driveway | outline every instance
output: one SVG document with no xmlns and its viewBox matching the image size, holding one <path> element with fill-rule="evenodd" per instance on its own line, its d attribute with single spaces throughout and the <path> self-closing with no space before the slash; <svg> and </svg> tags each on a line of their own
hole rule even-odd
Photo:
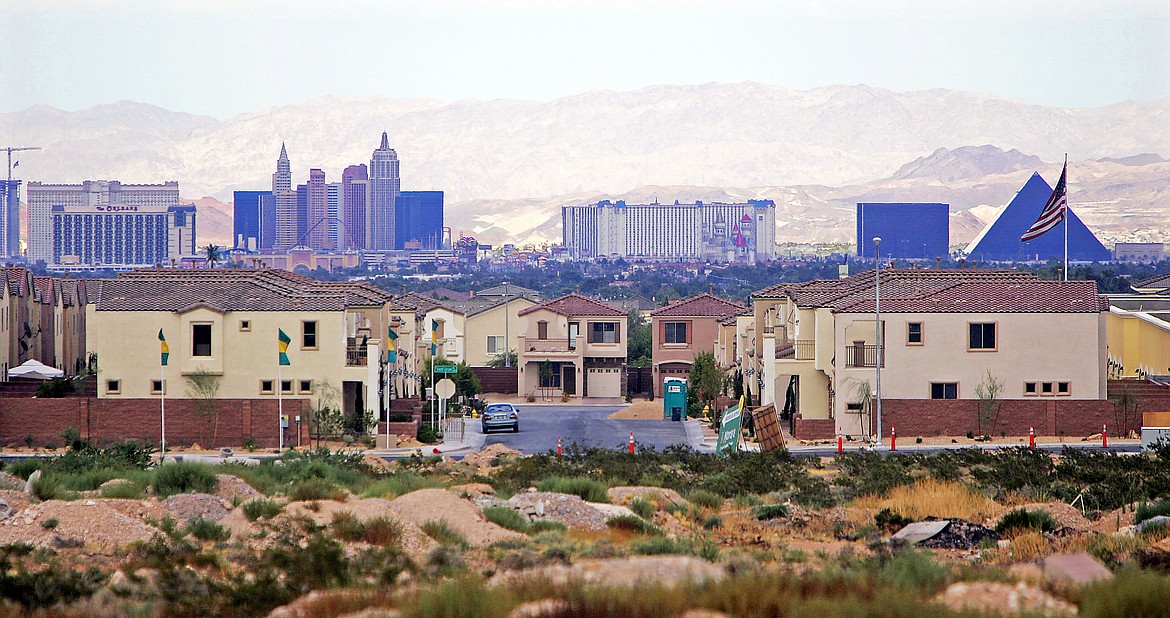
<svg viewBox="0 0 1170 618">
<path fill-rule="evenodd" d="M 541 453 L 556 449 L 557 439 L 559 435 L 565 448 L 572 443 L 609 448 L 627 449 L 631 430 L 637 446 L 652 446 L 658 450 L 673 444 L 688 445 L 688 435 L 683 423 L 667 421 L 606 420 L 608 416 L 623 406 L 595 406 L 519 404 L 520 416 L 520 431 L 516 433 L 500 431 L 483 436 L 479 419 L 468 420 L 466 425 L 467 439 L 471 450 L 477 450 L 491 444 L 502 444 L 526 454 Z"/>
</svg>

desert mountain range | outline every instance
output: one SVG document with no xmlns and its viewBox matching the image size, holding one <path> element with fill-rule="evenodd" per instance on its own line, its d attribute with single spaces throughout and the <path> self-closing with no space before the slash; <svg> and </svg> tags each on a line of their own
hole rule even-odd
<svg viewBox="0 0 1170 618">
<path fill-rule="evenodd" d="M 181 190 L 201 207 L 200 242 L 229 243 L 231 191 L 268 188 L 281 142 L 287 142 L 295 179 L 307 178 L 309 166 L 322 168 L 332 182 L 346 165 L 367 161 L 385 129 L 402 162 L 403 188 L 446 190 L 448 224 L 485 242 L 559 242 L 561 205 L 607 199 L 678 201 L 771 198 L 777 202 L 779 241 L 851 242 L 856 201 L 937 201 L 952 204 L 952 243 L 968 241 L 1036 170 L 1054 184 L 1066 152 L 1070 159 L 1070 203 L 1103 240 L 1163 240 L 1169 217 L 1170 98 L 1087 109 L 1045 107 L 994 96 L 947 90 L 896 92 L 865 86 L 832 86 L 801 91 L 753 83 L 650 87 L 630 92 L 592 92 L 549 101 L 454 101 L 327 97 L 220 120 L 124 101 L 70 113 L 43 105 L 0 115 L 0 131 L 7 145 L 44 147 L 21 157 L 17 177 L 55 183 L 105 177 L 130 182 L 180 181 Z"/>
</svg>

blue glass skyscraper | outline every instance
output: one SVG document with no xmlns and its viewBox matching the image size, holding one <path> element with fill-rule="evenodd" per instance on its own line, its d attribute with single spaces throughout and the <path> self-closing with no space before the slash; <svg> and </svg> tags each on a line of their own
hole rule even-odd
<svg viewBox="0 0 1170 618">
<path fill-rule="evenodd" d="M 406 242 L 419 241 L 424 249 L 440 249 L 443 236 L 442 232 L 444 225 L 444 191 L 404 191 L 399 194 L 397 202 L 395 248 L 404 249 Z"/>
<path fill-rule="evenodd" d="M 949 253 L 949 205 L 940 203 L 857 203 L 857 256 L 870 258 L 874 256 L 873 237 L 881 237 L 881 252 L 884 257 L 908 259 L 925 259 L 946 258 Z"/>
<path fill-rule="evenodd" d="M 261 203 L 265 197 L 269 198 L 273 195 L 271 191 L 235 191 L 233 195 L 233 235 L 235 248 L 251 250 L 255 250 L 263 247 Z M 271 247 L 271 241 L 267 244 Z"/>
</svg>

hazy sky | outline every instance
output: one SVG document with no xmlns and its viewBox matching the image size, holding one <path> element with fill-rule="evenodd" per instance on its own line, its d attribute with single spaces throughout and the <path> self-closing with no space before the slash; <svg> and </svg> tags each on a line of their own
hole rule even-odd
<svg viewBox="0 0 1170 618">
<path fill-rule="evenodd" d="M 546 100 L 593 90 L 630 90 L 654 84 L 754 81 L 801 89 L 833 84 L 866 84 L 900 91 L 942 87 L 994 94 L 1046 105 L 1091 107 L 1127 100 L 1149 100 L 1170 96 L 1170 1 L 1166 0 L 930 0 L 753 1 L 623 0 L 398 1 L 382 0 L 0 0 L 0 112 L 43 103 L 70 110 L 126 99 L 222 118 L 324 95 Z"/>
</svg>

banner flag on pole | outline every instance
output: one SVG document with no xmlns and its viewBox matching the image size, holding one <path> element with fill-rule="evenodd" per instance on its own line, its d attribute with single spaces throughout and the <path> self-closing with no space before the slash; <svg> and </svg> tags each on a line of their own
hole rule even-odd
<svg viewBox="0 0 1170 618">
<path fill-rule="evenodd" d="M 160 329 L 158 333 L 158 340 L 160 341 L 161 355 L 161 365 L 164 366 L 168 365 L 169 353 L 169 346 L 167 343 L 162 329 Z"/>
<path fill-rule="evenodd" d="M 291 364 L 287 354 L 287 352 L 291 339 L 284 333 L 282 329 L 278 329 L 278 351 L 279 365 L 284 366 L 288 366 Z"/>
<path fill-rule="evenodd" d="M 1066 184 L 1067 166 L 1066 162 L 1058 182 L 1037 220 L 1021 237 L 1021 242 L 1027 242 L 1038 238 L 1055 227 L 1067 217 L 1067 199 Z"/>
<path fill-rule="evenodd" d="M 432 318 L 431 329 L 431 356 L 434 357 L 437 353 L 437 337 L 438 321 Z"/>
<path fill-rule="evenodd" d="M 392 326 L 389 326 L 387 334 L 387 363 L 395 363 L 397 359 L 397 343 L 398 335 Z"/>
</svg>

